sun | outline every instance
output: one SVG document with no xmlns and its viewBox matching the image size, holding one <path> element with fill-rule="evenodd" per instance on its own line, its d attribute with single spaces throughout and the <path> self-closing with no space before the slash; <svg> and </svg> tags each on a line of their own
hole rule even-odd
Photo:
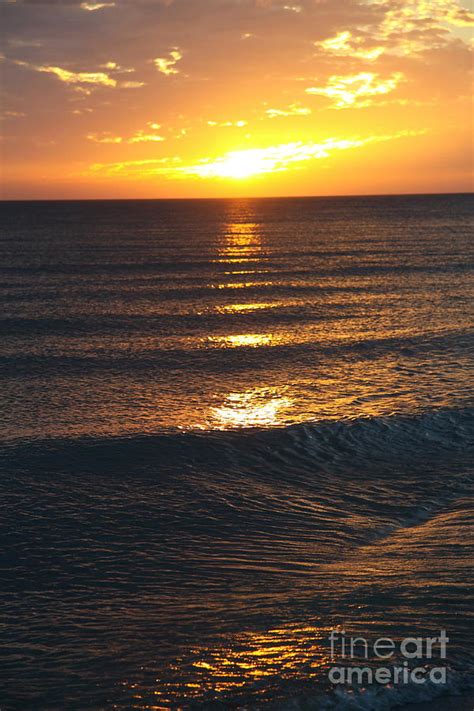
<svg viewBox="0 0 474 711">
<path fill-rule="evenodd" d="M 205 178 L 224 178 L 240 180 L 245 179 L 262 174 L 272 172 L 276 169 L 277 162 L 273 156 L 269 156 L 265 150 L 259 149 L 248 149 L 246 150 L 229 152 L 213 161 L 204 162 L 200 165 L 193 166 L 186 172 L 191 172 Z"/>
<path fill-rule="evenodd" d="M 265 165 L 261 157 L 250 152 L 244 151 L 229 154 L 217 168 L 217 174 L 221 177 L 226 177 L 236 179 L 244 179 L 268 171 L 268 166 Z"/>
<path fill-rule="evenodd" d="M 350 139 L 328 138 L 319 143 L 311 142 L 305 143 L 300 141 L 261 148 L 253 148 L 230 151 L 214 159 L 206 158 L 195 164 L 188 166 L 181 165 L 175 169 L 183 176 L 196 176 L 206 179 L 220 179 L 243 180 L 262 175 L 286 171 L 292 169 L 297 169 L 308 160 L 326 158 L 334 151 L 344 150 L 356 147 L 379 140 L 385 140 L 396 136 L 370 136 L 364 139 Z"/>
</svg>

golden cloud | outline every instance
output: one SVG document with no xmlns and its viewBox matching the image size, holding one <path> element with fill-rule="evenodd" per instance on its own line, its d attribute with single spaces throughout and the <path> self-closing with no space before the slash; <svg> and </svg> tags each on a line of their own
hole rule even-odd
<svg viewBox="0 0 474 711">
<path fill-rule="evenodd" d="M 168 57 L 158 57 L 153 59 L 153 62 L 160 73 L 167 75 L 167 76 L 179 74 L 179 70 L 174 66 L 181 60 L 183 55 L 179 49 L 175 47 L 169 53 Z"/>
<path fill-rule="evenodd" d="M 117 80 L 111 77 L 106 72 L 75 72 L 55 66 L 40 66 L 38 67 L 34 67 L 37 71 L 52 74 L 62 81 L 69 84 L 93 84 L 102 86 L 113 87 L 117 87 Z"/>
<path fill-rule="evenodd" d="M 106 8 L 112 7 L 116 6 L 114 2 L 82 2 L 80 6 L 82 10 L 91 11 L 95 11 Z"/>
<path fill-rule="evenodd" d="M 166 140 L 163 136 L 155 133 L 151 133 L 141 129 L 128 138 L 114 135 L 109 132 L 97 133 L 91 133 L 86 136 L 87 139 L 97 143 L 112 144 L 119 144 L 123 142 L 131 144 L 149 142 L 162 142 Z M 155 131 L 161 128 L 159 124 L 150 121 L 146 126 Z"/>
<path fill-rule="evenodd" d="M 312 113 L 311 109 L 301 106 L 297 104 L 292 104 L 285 109 L 276 109 L 270 108 L 265 111 L 266 115 L 270 118 L 286 117 L 293 116 L 306 116 Z"/>
<path fill-rule="evenodd" d="M 243 179 L 265 174 L 281 172 L 311 160 L 327 158 L 334 152 L 352 149 L 375 143 L 424 134 L 424 130 L 414 131 L 404 130 L 395 134 L 352 138 L 348 139 L 336 138 L 329 138 L 319 143 L 294 142 L 263 148 L 257 148 L 228 152 L 216 158 L 205 158 L 193 164 L 183 165 L 182 159 L 178 157 L 109 163 L 96 163 L 89 168 L 90 172 L 139 178 L 143 178 L 161 175 L 165 177 L 177 179 L 193 177 L 205 179 Z"/>
<path fill-rule="evenodd" d="M 225 121 L 221 122 L 212 120 L 208 120 L 206 125 L 213 127 L 236 127 L 241 128 L 247 126 L 247 121 L 243 120 L 231 121 Z"/>
<path fill-rule="evenodd" d="M 166 140 L 163 136 L 156 134 L 148 134 L 143 131 L 139 131 L 127 141 L 130 143 L 155 142 L 162 142 Z"/>
<path fill-rule="evenodd" d="M 418 53 L 441 46 L 451 39 L 453 35 L 453 27 L 466 27 L 474 25 L 474 14 L 460 5 L 457 0 L 390 0 L 377 0 L 374 5 L 386 12 L 379 26 L 374 30 L 367 26 L 363 27 L 364 33 L 372 37 L 372 41 L 382 46 L 385 52 L 402 56 L 403 55 Z M 361 44 L 362 39 L 347 37 L 348 47 Z M 340 40 L 344 33 L 339 33 Z"/>
<path fill-rule="evenodd" d="M 84 72 L 80 71 L 78 72 L 53 65 L 36 65 L 20 60 L 9 60 L 14 64 L 37 72 L 51 74 L 68 85 L 72 85 L 75 90 L 89 94 L 93 88 L 97 87 L 120 88 L 139 88 L 146 84 L 140 81 L 123 81 L 110 76 L 109 72 L 102 71 Z M 108 62 L 104 68 L 112 69 L 119 69 L 118 65 L 112 62 Z M 124 70 L 128 72 L 132 70 Z"/>
<path fill-rule="evenodd" d="M 342 31 L 335 36 L 319 42 L 315 42 L 315 46 L 331 54 L 338 56 L 349 56 L 364 59 L 371 61 L 375 60 L 382 55 L 384 51 L 384 47 L 379 45 L 371 47 L 364 47 L 362 37 L 354 37 L 350 31 Z"/>
<path fill-rule="evenodd" d="M 181 159 L 177 157 L 171 158 L 149 159 L 129 161 L 121 161 L 109 163 L 93 163 L 86 172 L 86 174 L 94 173 L 98 173 L 110 176 L 118 175 L 127 176 L 132 176 L 137 178 L 144 177 L 153 176 L 161 174 L 170 174 L 174 170 L 178 170 L 175 166 L 181 162 Z"/>
<path fill-rule="evenodd" d="M 106 133 L 101 134 L 97 133 L 90 133 L 85 137 L 89 140 L 97 143 L 112 144 L 117 144 L 122 143 L 123 139 L 122 137 L 113 135 Z"/>
<path fill-rule="evenodd" d="M 305 93 L 324 96 L 332 100 L 332 107 L 338 109 L 367 107 L 373 103 L 371 97 L 385 95 L 395 90 L 399 83 L 404 80 L 404 75 L 400 72 L 395 72 L 385 79 L 381 79 L 378 74 L 371 72 L 361 72 L 354 75 L 335 75 L 330 77 L 325 86 L 307 88 Z"/>
</svg>

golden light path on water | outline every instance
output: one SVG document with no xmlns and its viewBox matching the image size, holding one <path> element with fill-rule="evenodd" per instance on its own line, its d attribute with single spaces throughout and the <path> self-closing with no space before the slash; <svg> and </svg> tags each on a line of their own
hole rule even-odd
<svg viewBox="0 0 474 711">
<path fill-rule="evenodd" d="M 213 288 L 218 289 L 242 289 L 256 287 L 269 287 L 275 283 L 270 281 L 265 281 L 261 282 L 258 281 L 254 282 L 233 282 L 221 283 L 213 285 Z"/>
<path fill-rule="evenodd" d="M 297 402 L 295 398 L 290 396 L 291 388 L 285 384 L 264 387 L 256 383 L 251 387 L 231 391 L 221 397 L 221 403 L 211 406 L 204 415 L 203 422 L 197 424 L 197 428 L 225 429 L 255 427 L 281 426 L 291 420 L 291 416 Z M 212 261 L 230 265 L 225 273 L 227 277 L 266 273 L 265 263 L 272 255 L 263 244 L 258 222 L 251 221 L 244 223 L 229 222 L 223 226 L 221 239 L 217 249 L 217 255 Z M 236 349 L 254 349 L 293 345 L 300 342 L 311 341 L 315 338 L 326 338 L 325 334 L 312 329 L 297 334 L 292 329 L 276 332 L 272 331 L 210 335 L 201 340 L 203 348 Z M 218 313 L 231 315 L 298 306 L 298 301 L 270 301 L 259 302 L 243 300 L 239 303 L 222 304 L 215 308 Z M 257 287 L 270 287 L 273 282 L 220 282 L 213 287 L 224 291 L 238 289 L 244 294 L 247 288 Z M 354 324 L 332 323 L 331 339 L 353 339 L 357 337 Z M 348 405 L 347 398 L 334 396 L 334 403 L 343 408 Z M 237 268 L 251 261 L 253 269 Z"/>
<path fill-rule="evenodd" d="M 212 427 L 220 429 L 225 428 L 279 425 L 282 421 L 282 413 L 291 409 L 292 401 L 286 394 L 287 388 L 275 387 L 255 387 L 239 392 L 229 392 L 222 405 L 211 408 L 209 420 Z M 218 248 L 219 261 L 232 263 L 251 260 L 257 262 L 267 255 L 262 246 L 258 223 L 231 223 L 226 226 L 223 245 Z M 248 333 L 219 336 L 210 336 L 207 340 L 211 347 L 235 348 L 242 347 L 258 348 L 272 346 L 282 341 L 272 333 Z M 232 304 L 219 308 L 224 313 L 248 312 L 277 307 L 278 303 L 245 303 L 241 304 Z M 271 286 L 271 282 L 244 282 L 219 284 L 217 288 L 243 288 L 255 286 Z M 227 272 L 228 275 L 238 275 L 243 273 L 239 270 Z M 260 269 L 248 270 L 248 273 L 258 273 Z"/>
<path fill-rule="evenodd" d="M 376 281 L 374 290 L 365 289 L 368 277 L 352 273 L 341 278 L 308 268 L 312 265 L 302 257 L 294 274 L 287 272 L 288 245 L 272 238 L 276 226 L 266 227 L 257 218 L 257 211 L 251 203 L 245 203 L 236 222 L 235 206 L 230 205 L 228 217 L 216 225 L 208 261 L 218 265 L 203 285 L 203 298 L 196 303 L 176 302 L 176 312 L 211 320 L 209 329 L 156 338 L 154 334 L 134 343 L 144 351 L 152 353 L 158 346 L 169 358 L 175 349 L 190 359 L 195 354 L 209 352 L 212 376 L 206 393 L 196 390 L 181 400 L 172 414 L 174 424 L 178 430 L 219 430 L 252 427 L 282 427 L 297 422 L 389 415 L 402 406 L 415 410 L 419 406 L 410 388 L 400 387 L 399 367 L 388 354 L 382 369 L 378 360 L 358 356 L 359 343 L 364 345 L 363 355 L 372 342 L 376 348 L 382 332 L 385 339 L 410 338 L 418 334 L 418 324 L 410 319 L 409 307 L 399 303 L 399 296 L 386 289 L 382 298 Z M 152 406 L 150 393 L 141 392 L 136 423 L 151 431 L 169 420 L 169 413 Z M 228 375 L 214 377 L 212 364 L 220 359 L 214 351 L 220 351 L 229 364 Z M 350 353 L 353 344 L 357 358 L 327 360 L 332 350 Z M 128 352 L 130 343 L 113 341 L 114 352 Z M 161 314 L 166 305 L 153 301 L 149 313 Z M 397 309 L 407 313 L 405 318 L 390 318 Z M 252 365 L 267 362 L 265 369 L 255 369 Z M 337 267 L 337 257 L 328 261 L 332 269 Z M 305 365 L 301 368 L 301 356 L 305 353 Z M 377 315 L 383 313 L 383 325 Z M 350 393 L 345 384 L 351 381 Z"/>
<path fill-rule="evenodd" d="M 295 624 L 276 628 L 261 632 L 247 631 L 231 635 L 225 644 L 191 649 L 187 658 L 178 658 L 169 670 L 169 677 L 156 679 L 156 687 L 148 692 L 138 691 L 136 685 L 125 682 L 124 686 L 132 691 L 139 708 L 149 711 L 167 711 L 185 700 L 189 703 L 204 696 L 218 694 L 225 704 L 225 695 L 243 692 L 258 693 L 259 684 L 264 678 L 269 685 L 274 677 L 276 689 L 284 679 L 300 679 L 307 681 L 318 676 L 330 666 L 331 661 L 327 647 L 322 645 L 322 640 L 327 640 L 328 630 L 310 625 Z"/>
<path fill-rule="evenodd" d="M 287 304 L 280 302 L 256 302 L 252 303 L 247 303 L 229 304 L 216 307 L 216 311 L 219 313 L 239 313 L 278 308 Z"/>
<path fill-rule="evenodd" d="M 246 256 L 261 256 L 263 251 L 258 223 L 230 223 L 225 226 L 223 244 L 218 247 L 218 255 L 222 258 L 228 258 Z"/>
<path fill-rule="evenodd" d="M 273 334 L 235 334 L 237 335 L 219 336 L 209 336 L 207 340 L 209 344 L 225 347 L 255 347 L 271 345 L 274 339 Z"/>
</svg>

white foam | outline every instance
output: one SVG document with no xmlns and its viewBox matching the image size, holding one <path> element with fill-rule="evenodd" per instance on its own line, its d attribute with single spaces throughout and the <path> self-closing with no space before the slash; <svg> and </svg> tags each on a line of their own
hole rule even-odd
<svg viewBox="0 0 474 711">
<path fill-rule="evenodd" d="M 386 711 L 403 705 L 427 702 L 443 697 L 453 699 L 453 708 L 457 708 L 455 698 L 472 692 L 474 688 L 474 675 L 464 672 L 458 672 L 449 669 L 446 684 L 436 684 L 429 681 L 423 684 L 413 683 L 362 688 L 337 688 L 332 692 L 324 694 L 307 695 L 286 700 L 278 704 L 278 708 L 285 711 Z"/>
</svg>

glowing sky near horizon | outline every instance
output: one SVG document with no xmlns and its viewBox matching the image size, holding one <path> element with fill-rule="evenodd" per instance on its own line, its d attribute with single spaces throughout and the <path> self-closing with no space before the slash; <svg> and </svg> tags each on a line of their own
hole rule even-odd
<svg viewBox="0 0 474 711">
<path fill-rule="evenodd" d="M 472 149 L 472 106 L 471 91 L 473 14 L 464 0 L 186 0 L 109 0 L 102 2 L 55 2 L 3 0 L 2 109 L 3 198 L 195 197 L 237 195 L 284 195 L 459 191 L 471 189 Z"/>
</svg>

